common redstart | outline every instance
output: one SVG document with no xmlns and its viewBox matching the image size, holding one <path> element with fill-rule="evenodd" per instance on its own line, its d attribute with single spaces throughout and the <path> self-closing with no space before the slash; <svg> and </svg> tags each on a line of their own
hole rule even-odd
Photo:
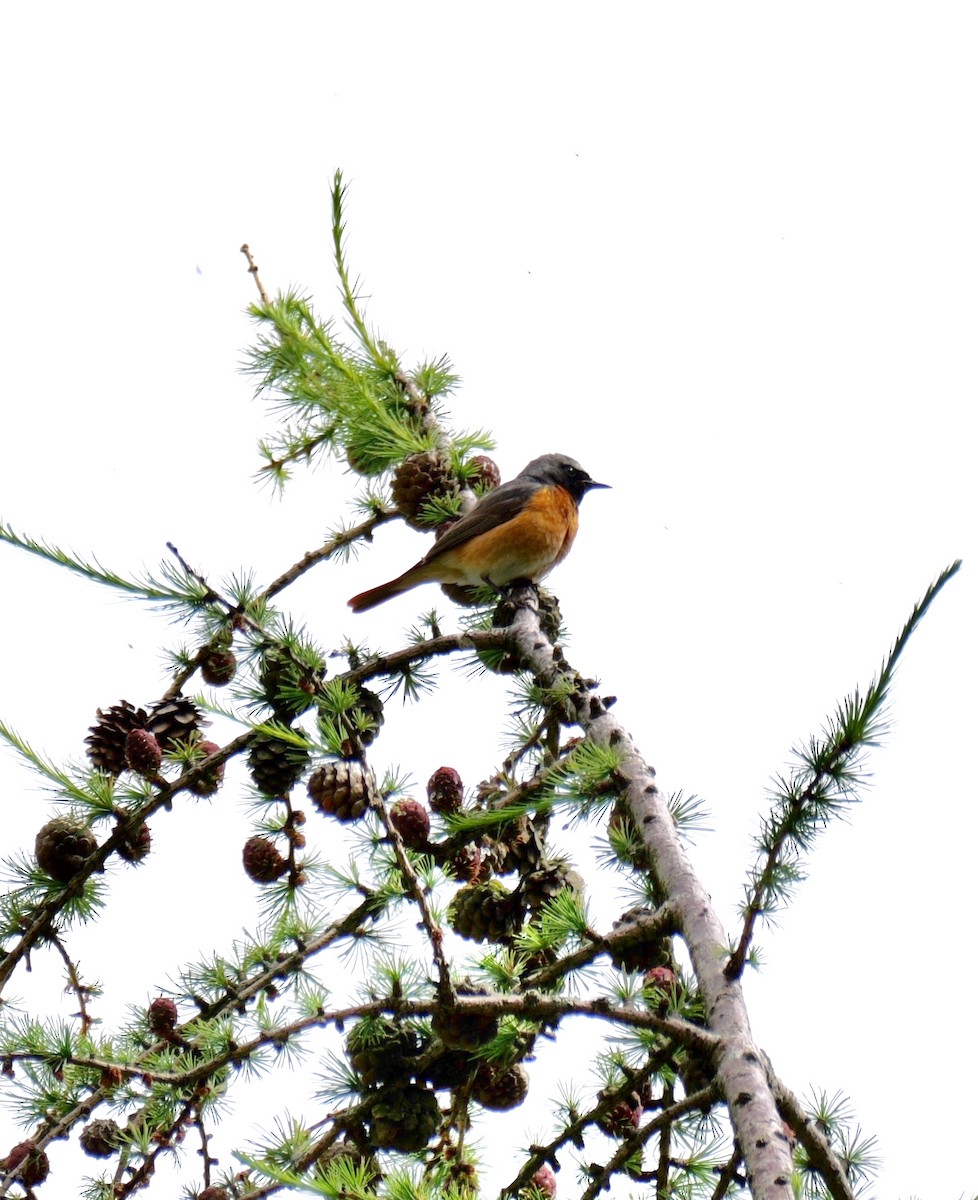
<svg viewBox="0 0 978 1200">
<path fill-rule="evenodd" d="M 578 529 L 578 506 L 586 491 L 610 486 L 594 481 L 574 459 L 558 454 L 547 454 L 533 460 L 513 479 L 480 497 L 475 506 L 444 534 L 418 563 L 391 581 L 356 595 L 348 603 L 355 612 L 361 612 L 428 581 L 475 587 L 487 583 L 497 587 L 519 580 L 540 581 L 568 554 Z"/>
</svg>

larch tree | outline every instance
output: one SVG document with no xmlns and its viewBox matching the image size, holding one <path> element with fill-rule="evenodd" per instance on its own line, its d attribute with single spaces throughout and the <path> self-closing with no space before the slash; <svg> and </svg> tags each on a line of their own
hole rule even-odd
<svg viewBox="0 0 978 1200">
<path fill-rule="evenodd" d="M 186 627 L 162 694 L 152 700 L 93 697 L 93 723 L 72 765 L 53 763 L 7 722 L 0 733 L 50 790 L 54 806 L 32 845 L 9 857 L 0 920 L 4 996 L 38 956 L 60 960 L 75 1011 L 68 1017 L 11 1006 L 0 1013 L 0 1095 L 22 1130 L 0 1153 L 0 1196 L 51 1194 L 113 1200 L 147 1190 L 208 1200 L 250 1200 L 293 1193 L 347 1200 L 460 1200 L 485 1195 L 592 1200 L 604 1191 L 653 1197 L 858 1197 L 872 1178 L 874 1151 L 838 1096 L 803 1104 L 753 1038 L 741 984 L 759 926 L 787 902 L 821 831 L 859 798 L 866 752 L 880 740 L 895 667 L 920 619 L 959 564 L 949 566 L 924 593 L 873 680 L 844 699 L 776 781 L 745 877 L 741 924 L 724 929 L 690 856 L 689 837 L 703 822 L 698 799 L 659 791 L 653 767 L 615 716 L 614 701 L 570 661 L 556 597 L 525 581 L 500 588 L 450 585 L 400 646 L 373 646 L 295 621 L 286 604 L 289 589 L 309 572 L 335 572 L 385 524 L 398 520 L 438 538 L 500 482 L 488 434 L 452 428 L 446 406 L 457 380 L 446 357 L 411 367 L 368 326 L 346 256 L 342 179 L 335 178 L 332 234 L 346 329 L 319 318 L 302 294 L 267 295 L 247 247 L 241 247 L 259 290 L 249 368 L 280 419 L 261 446 L 263 476 L 282 488 L 296 468 L 333 459 L 351 479 L 355 517 L 267 583 L 245 571 L 222 582 L 172 547 L 159 572 L 127 576 L 3 525 L 2 541 L 175 615 Z M 99 1011 L 107 1002 L 73 952 L 74 935 L 126 901 L 128 873 L 156 854 L 157 830 L 203 800 L 214 805 L 248 804 L 253 826 L 243 845 L 219 847 L 214 869 L 247 874 L 262 914 L 253 931 L 200 961 L 161 963 L 155 999 L 126 995 L 127 1017 L 110 1026 Z M 424 704 L 432 687 L 475 689 L 491 675 L 507 678 L 514 716 L 504 757 L 467 780 L 447 761 L 418 790 L 384 759 L 384 730 L 403 702 Z M 267 1136 L 257 1145 L 227 1133 L 226 1100 L 244 1094 L 258 1107 Z M 495 1130 L 524 1102 L 550 1131 L 512 1151 Z M 294 1112 L 262 1107 L 267 1079 L 288 1076 Z M 541 1077 L 542 1047 L 556 1046 L 573 1078 L 556 1085 Z M 247 765 L 248 783 L 236 796 L 224 774 L 235 761 Z M 555 846 L 555 818 L 573 829 L 573 856 Z M 627 900 L 615 920 L 595 915 L 623 890 Z M 438 674 L 443 659 L 464 663 L 466 675 Z M 419 764 L 438 750 L 418 747 Z"/>
</svg>

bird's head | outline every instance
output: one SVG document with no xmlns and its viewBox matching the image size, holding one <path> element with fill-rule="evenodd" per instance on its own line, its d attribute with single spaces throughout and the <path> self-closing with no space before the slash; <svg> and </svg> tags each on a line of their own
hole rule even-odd
<svg viewBox="0 0 978 1200">
<path fill-rule="evenodd" d="M 563 487 L 579 503 L 585 493 L 589 490 L 611 486 L 593 480 L 586 471 L 575 459 L 563 454 L 551 453 L 542 456 L 534 460 L 520 473 L 542 483 Z"/>
</svg>

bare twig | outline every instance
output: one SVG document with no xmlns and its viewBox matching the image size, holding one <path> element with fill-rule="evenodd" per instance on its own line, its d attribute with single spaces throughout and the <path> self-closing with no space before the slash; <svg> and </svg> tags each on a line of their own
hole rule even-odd
<svg viewBox="0 0 978 1200">
<path fill-rule="evenodd" d="M 261 282 L 258 272 L 258 268 L 253 258 L 247 243 L 243 243 L 239 250 L 246 257 L 248 264 L 248 270 L 253 276 L 263 304 L 267 306 L 270 304 L 270 300 Z"/>
<path fill-rule="evenodd" d="M 434 918 L 423 887 L 406 851 L 400 834 L 393 824 L 386 806 L 380 796 L 371 799 L 371 807 L 382 823 L 394 852 L 401 874 L 410 895 L 420 912 L 422 924 L 432 949 L 433 960 L 438 974 L 438 993 L 442 1002 L 451 1004 L 454 998 L 449 965 L 444 952 L 444 934 Z"/>
<path fill-rule="evenodd" d="M 309 552 L 265 588 L 261 595 L 264 599 L 269 599 L 292 584 L 304 573 L 321 562 L 326 561 L 334 555 L 359 540 L 370 540 L 375 529 L 398 516 L 398 512 L 386 510 L 371 516 L 359 525 L 336 534 L 317 550 Z"/>
<path fill-rule="evenodd" d="M 93 1021 L 88 1011 L 87 1002 L 92 990 L 82 983 L 75 964 L 69 955 L 60 937 L 52 931 L 48 937 L 49 942 L 53 945 L 62 958 L 65 964 L 68 978 L 68 986 L 74 993 L 79 1003 L 79 1011 L 76 1015 L 80 1018 L 80 1034 L 85 1037 L 90 1031 Z"/>
</svg>

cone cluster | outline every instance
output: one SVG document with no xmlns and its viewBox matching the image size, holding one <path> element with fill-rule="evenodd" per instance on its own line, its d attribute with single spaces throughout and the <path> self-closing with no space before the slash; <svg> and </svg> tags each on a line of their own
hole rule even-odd
<svg viewBox="0 0 978 1200">
<path fill-rule="evenodd" d="M 117 776 L 129 768 L 143 774 L 155 773 L 148 769 L 157 753 L 161 756 L 173 750 L 179 744 L 187 744 L 197 739 L 203 721 L 201 713 L 191 701 L 181 697 L 153 703 L 149 709 L 137 708 L 125 700 L 104 710 L 97 709 L 97 719 L 85 739 L 87 756 L 96 768 L 111 776 Z M 127 747 L 138 763 L 134 767 L 127 756 Z"/>
</svg>

